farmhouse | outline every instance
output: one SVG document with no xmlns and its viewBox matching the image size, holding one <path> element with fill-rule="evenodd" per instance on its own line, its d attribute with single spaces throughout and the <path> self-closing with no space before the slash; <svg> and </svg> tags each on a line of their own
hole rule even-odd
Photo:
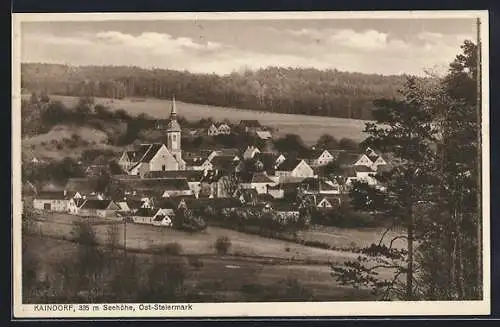
<svg viewBox="0 0 500 327">
<path fill-rule="evenodd" d="M 134 223 L 140 224 L 144 224 L 171 227 L 172 225 L 172 221 L 174 217 L 174 212 L 172 209 L 152 208 L 141 208 L 132 215 L 132 219 Z"/>
<path fill-rule="evenodd" d="M 201 189 L 201 182 L 205 173 L 200 170 L 183 170 L 181 171 L 161 171 L 151 172 L 145 175 L 145 178 L 184 178 L 187 180 L 189 188 L 197 198 L 198 197 Z"/>
<path fill-rule="evenodd" d="M 240 123 L 240 128 L 246 132 L 246 133 L 250 133 L 254 134 L 262 127 L 258 120 L 241 120 Z"/>
<path fill-rule="evenodd" d="M 256 135 L 259 139 L 264 140 L 268 140 L 272 139 L 272 136 L 270 132 L 268 131 L 264 131 L 258 130 L 257 132 L 256 130 Z"/>
<path fill-rule="evenodd" d="M 44 191 L 37 194 L 33 200 L 33 205 L 34 209 L 41 210 L 59 212 L 67 212 L 68 210 L 69 200 L 66 195 L 64 191 Z"/>
<path fill-rule="evenodd" d="M 68 210 L 70 214 L 77 215 L 79 214 L 79 210 L 85 201 L 85 199 L 81 198 L 74 198 L 74 197 L 70 199 L 68 203 Z"/>
<path fill-rule="evenodd" d="M 316 167 L 324 166 L 335 160 L 336 157 L 329 151 L 328 150 L 316 149 L 312 149 L 306 154 L 305 158 L 310 165 Z"/>
<path fill-rule="evenodd" d="M 207 133 L 210 137 L 211 136 L 219 135 L 219 130 L 215 124 L 211 124 L 207 131 Z"/>
<path fill-rule="evenodd" d="M 243 155 L 243 159 L 246 160 L 253 159 L 256 154 L 261 152 L 257 147 L 253 146 L 248 146 L 246 150 L 244 151 Z"/>
<path fill-rule="evenodd" d="M 138 175 L 143 176 L 148 172 L 153 171 L 176 170 L 184 170 L 186 164 L 182 157 L 181 140 L 181 128 L 177 120 L 177 116 L 175 102 L 175 97 L 172 101 L 170 119 L 166 129 L 166 144 L 161 143 L 143 144 L 137 149 L 133 151 L 124 151 L 119 160 L 119 164 L 125 172 L 131 175 Z"/>
<path fill-rule="evenodd" d="M 219 125 L 218 130 L 219 135 L 230 135 L 231 133 L 231 127 L 225 123 L 223 123 Z"/>
<path fill-rule="evenodd" d="M 279 177 L 280 181 L 285 178 L 290 177 L 296 177 L 303 178 L 314 177 L 314 171 L 304 160 L 295 158 L 287 158 L 286 160 L 277 166 L 276 171 L 276 176 Z"/>
<path fill-rule="evenodd" d="M 89 217 L 107 217 L 120 210 L 120 206 L 111 200 L 88 199 L 80 206 L 78 213 L 80 216 Z"/>
<path fill-rule="evenodd" d="M 249 179 L 244 182 L 241 183 L 240 186 L 243 189 L 254 189 L 256 190 L 258 194 L 266 194 L 267 192 L 268 186 L 270 186 L 276 184 L 265 172 L 262 172 L 258 173 L 254 173 Z"/>
<path fill-rule="evenodd" d="M 331 209 L 340 207 L 341 201 L 340 197 L 333 196 L 329 195 L 325 196 L 324 196 L 317 198 L 318 200 L 316 206 L 320 209 Z"/>
</svg>

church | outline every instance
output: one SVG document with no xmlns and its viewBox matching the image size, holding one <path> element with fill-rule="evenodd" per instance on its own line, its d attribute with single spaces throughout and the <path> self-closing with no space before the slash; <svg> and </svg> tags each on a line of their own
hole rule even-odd
<svg viewBox="0 0 500 327">
<path fill-rule="evenodd" d="M 181 138 L 181 127 L 177 120 L 177 114 L 175 100 L 175 96 L 171 103 L 171 109 L 170 118 L 165 131 L 166 143 L 141 144 L 138 148 L 132 151 L 124 151 L 119 160 L 118 163 L 127 174 L 132 175 L 143 176 L 152 171 L 172 171 L 185 170 L 186 162 L 182 159 Z"/>
</svg>

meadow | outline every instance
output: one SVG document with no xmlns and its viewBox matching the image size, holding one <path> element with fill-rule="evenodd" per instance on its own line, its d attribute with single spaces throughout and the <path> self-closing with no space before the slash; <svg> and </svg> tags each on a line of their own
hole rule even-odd
<svg viewBox="0 0 500 327">
<path fill-rule="evenodd" d="M 212 118 L 217 121 L 222 121 L 226 119 L 237 124 L 240 120 L 255 119 L 265 125 L 274 128 L 278 137 L 287 134 L 299 134 L 306 144 L 313 145 L 322 134 L 330 134 L 338 139 L 349 138 L 361 142 L 366 136 L 363 132 L 365 121 L 353 119 L 274 113 L 224 107 L 185 103 L 176 100 L 177 114 L 193 121 L 205 118 Z M 147 98 L 127 98 L 122 100 L 105 98 L 95 98 L 96 104 L 102 104 L 113 110 L 123 109 L 131 115 L 137 115 L 144 113 L 156 118 L 168 118 L 170 114 L 170 100 Z M 50 99 L 61 101 L 68 107 L 72 107 L 78 102 L 78 97 L 51 95 Z"/>
</svg>

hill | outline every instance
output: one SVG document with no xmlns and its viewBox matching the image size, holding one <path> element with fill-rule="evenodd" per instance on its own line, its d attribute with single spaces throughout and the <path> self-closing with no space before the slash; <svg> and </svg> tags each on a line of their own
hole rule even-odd
<svg viewBox="0 0 500 327">
<path fill-rule="evenodd" d="M 255 71 L 248 71 L 221 76 L 213 74 L 196 74 L 171 70 L 155 69 L 151 70 L 134 67 L 86 66 L 77 67 L 64 65 L 26 63 L 21 65 L 21 81 L 23 89 L 29 91 L 43 91 L 47 93 L 63 95 L 102 97 L 117 99 L 134 97 L 166 99 L 175 94 L 178 100 L 188 103 L 201 104 L 267 112 L 362 119 L 371 119 L 372 100 L 383 97 L 395 97 L 403 84 L 405 76 L 385 76 L 327 70 L 284 68 L 271 67 Z"/>
<path fill-rule="evenodd" d="M 195 121 L 204 118 L 212 118 L 216 121 L 228 120 L 237 123 L 242 119 L 256 119 L 264 125 L 275 128 L 277 137 L 289 134 L 298 134 L 306 144 L 311 145 L 315 143 L 322 134 L 329 134 L 338 139 L 347 138 L 357 141 L 362 141 L 366 136 L 363 132 L 365 121 L 361 120 L 327 117 L 321 117 L 273 113 L 205 105 L 193 104 L 176 101 L 178 114 L 189 120 Z M 95 103 L 104 105 L 112 110 L 123 109 L 133 116 L 144 113 L 156 118 L 167 118 L 170 113 L 170 100 L 150 99 L 140 99 L 136 98 L 126 99 L 95 98 Z M 63 102 L 68 108 L 73 108 L 80 99 L 76 97 L 50 95 L 51 100 Z"/>
</svg>

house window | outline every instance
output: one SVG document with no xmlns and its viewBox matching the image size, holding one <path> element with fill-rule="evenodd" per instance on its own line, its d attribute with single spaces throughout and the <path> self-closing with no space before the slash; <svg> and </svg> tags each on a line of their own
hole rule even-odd
<svg viewBox="0 0 500 327">
<path fill-rule="evenodd" d="M 175 134 L 171 137 L 173 137 L 173 142 L 176 142 L 176 135 Z"/>
<path fill-rule="evenodd" d="M 165 171 L 166 168 L 165 165 L 162 165 L 162 171 Z"/>
<path fill-rule="evenodd" d="M 44 203 L 44 210 L 49 210 L 50 212 L 51 208 L 51 204 L 49 203 Z"/>
</svg>

